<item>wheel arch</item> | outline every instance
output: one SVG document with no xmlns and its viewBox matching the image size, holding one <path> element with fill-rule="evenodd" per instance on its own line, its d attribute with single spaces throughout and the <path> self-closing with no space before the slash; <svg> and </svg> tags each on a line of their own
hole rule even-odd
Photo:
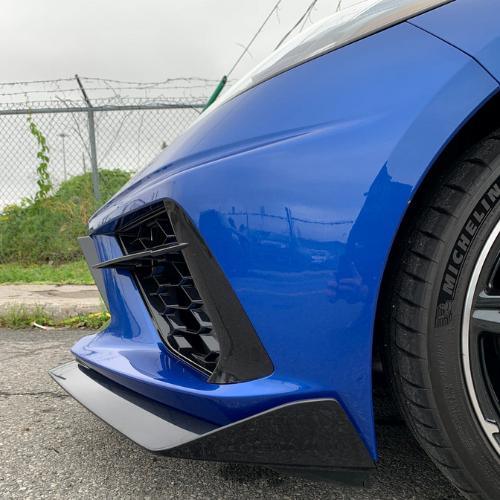
<svg viewBox="0 0 500 500">
<path fill-rule="evenodd" d="M 373 350 L 374 358 L 383 351 L 382 346 L 384 335 L 384 316 L 389 296 L 390 283 L 397 263 L 405 248 L 405 238 L 419 209 L 431 195 L 433 186 L 437 185 L 440 179 L 446 176 L 455 162 L 475 144 L 492 132 L 500 127 L 500 92 L 496 92 L 471 114 L 468 118 L 456 131 L 448 143 L 435 159 L 415 187 L 412 196 L 395 234 L 385 265 L 383 272 L 376 305 L 374 328 Z"/>
</svg>

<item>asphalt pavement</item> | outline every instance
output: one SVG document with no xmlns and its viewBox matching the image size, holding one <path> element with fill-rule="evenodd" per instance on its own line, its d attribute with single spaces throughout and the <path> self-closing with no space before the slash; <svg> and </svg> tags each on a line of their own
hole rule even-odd
<svg viewBox="0 0 500 500">
<path fill-rule="evenodd" d="M 376 389 L 375 403 L 380 460 L 377 471 L 372 474 L 372 489 L 356 489 L 313 483 L 284 475 L 262 468 L 174 459 L 153 456 L 110 428 L 68 396 L 49 378 L 48 370 L 73 359 L 69 348 L 89 331 L 0 330 L 0 499 L 149 499 L 250 500 L 254 499 L 307 500 L 367 499 L 394 500 L 448 500 L 461 498 L 422 451 L 403 423 L 386 388 Z"/>
</svg>

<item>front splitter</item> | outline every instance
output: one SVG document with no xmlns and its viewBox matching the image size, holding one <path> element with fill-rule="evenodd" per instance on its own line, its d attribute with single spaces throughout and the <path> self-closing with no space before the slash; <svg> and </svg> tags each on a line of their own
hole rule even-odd
<svg viewBox="0 0 500 500">
<path fill-rule="evenodd" d="M 363 442 L 339 403 L 334 399 L 319 399 L 291 402 L 228 425 L 220 427 L 154 401 L 109 380 L 88 367 L 74 361 L 49 371 L 52 378 L 65 390 L 84 406 L 127 437 L 148 450 L 172 457 L 191 459 L 241 463 L 264 466 L 279 471 L 313 480 L 357 486 L 369 486 L 369 471 L 374 468 L 374 464 Z"/>
</svg>

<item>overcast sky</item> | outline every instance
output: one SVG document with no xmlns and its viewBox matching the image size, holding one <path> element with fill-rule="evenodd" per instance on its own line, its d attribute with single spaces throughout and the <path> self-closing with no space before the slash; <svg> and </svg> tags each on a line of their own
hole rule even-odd
<svg viewBox="0 0 500 500">
<path fill-rule="evenodd" d="M 83 98 L 73 78 L 76 72 L 83 77 L 142 82 L 158 82 L 183 77 L 195 77 L 218 80 L 229 71 L 276 4 L 276 0 L 0 0 L 0 110 L 5 103 L 14 108 L 26 108 L 26 104 L 54 107 Z M 196 116 L 182 117 L 168 126 L 152 120 L 146 128 L 138 115 L 129 115 L 126 127 L 122 131 L 120 116 L 115 115 L 115 121 L 97 122 L 98 138 L 98 158 L 101 166 L 134 170 L 147 163 L 158 153 L 163 142 L 173 139 L 164 131 L 177 132 Z M 36 142 L 30 134 L 23 115 L 8 115 L 0 120 L 0 156 L 6 159 L 0 168 L 4 177 L 0 187 L 0 208 L 7 203 L 16 203 L 24 196 L 32 196 L 36 191 Z M 51 176 L 56 185 L 65 178 L 66 158 L 69 176 L 82 173 L 82 155 L 89 155 L 73 122 L 75 115 L 38 115 L 36 121 L 46 136 L 51 148 Z M 240 78 L 274 50 L 277 44 L 307 10 L 313 0 L 282 0 L 278 12 L 273 15 L 231 77 Z M 100 98 L 122 98 L 141 97 L 162 99 L 196 97 L 203 103 L 216 86 L 185 90 L 157 89 L 157 97 L 149 90 L 135 95 L 129 87 L 107 82 L 84 80 L 90 99 L 96 104 Z M 340 0 L 318 0 L 310 16 L 295 32 L 336 11 Z M 58 84 L 1 85 L 12 82 L 25 82 L 57 79 L 72 79 Z M 66 134 L 66 156 L 62 152 L 61 131 Z M 342 0 L 341 6 L 346 7 L 360 0 Z M 108 148 L 105 138 L 113 138 L 113 149 Z"/>
<path fill-rule="evenodd" d="M 0 0 L 0 82 L 47 80 L 72 77 L 76 73 L 84 76 L 147 82 L 179 77 L 198 77 L 218 79 L 228 72 L 243 50 L 239 44 L 246 46 L 274 6 L 277 0 L 88 0 Z M 310 4 L 312 0 L 282 0 L 278 14 L 275 13 L 250 50 L 232 76 L 239 78 L 272 51 L 282 37 L 298 20 Z M 315 21 L 336 10 L 340 0 L 318 0 L 310 18 Z M 352 5 L 357 0 L 343 0 L 342 6 Z"/>
</svg>

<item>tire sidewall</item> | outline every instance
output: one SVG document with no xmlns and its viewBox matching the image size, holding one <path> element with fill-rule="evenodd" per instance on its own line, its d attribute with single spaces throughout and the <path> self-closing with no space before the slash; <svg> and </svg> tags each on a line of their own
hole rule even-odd
<svg viewBox="0 0 500 500">
<path fill-rule="evenodd" d="M 485 492 L 493 498 L 500 494 L 500 458 L 489 442 L 477 418 L 470 400 L 464 374 L 462 350 L 462 324 L 465 301 L 473 271 L 481 251 L 493 228 L 500 219 L 500 196 L 493 204 L 488 196 L 492 186 L 496 184 L 500 187 L 500 156 L 488 170 L 479 178 L 471 197 L 467 196 L 458 216 L 449 226 L 442 237 L 443 243 L 435 268 L 433 283 L 429 283 L 430 295 L 427 323 L 427 355 L 430 381 L 436 404 L 445 431 L 450 439 L 452 445 L 467 469 Z M 485 198 L 491 202 L 491 210 L 487 212 L 481 222 L 477 222 L 477 207 Z M 453 266 L 453 254 L 458 249 L 465 255 L 459 266 Z M 457 244 L 463 234 L 470 240 L 465 253 Z M 476 224 L 477 228 L 471 236 L 472 224 Z M 453 268 L 450 272 L 450 264 Z M 459 272 L 457 277 L 455 271 Z"/>
</svg>

